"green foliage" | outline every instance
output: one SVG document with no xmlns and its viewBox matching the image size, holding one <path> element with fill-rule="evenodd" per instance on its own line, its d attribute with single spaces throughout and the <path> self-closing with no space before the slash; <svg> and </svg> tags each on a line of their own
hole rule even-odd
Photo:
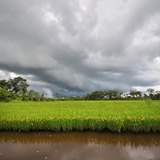
<svg viewBox="0 0 160 160">
<path fill-rule="evenodd" d="M 160 92 L 154 95 L 152 95 L 152 99 L 155 100 L 160 100 Z"/>
<path fill-rule="evenodd" d="M 36 91 L 32 89 L 33 90 L 29 90 L 29 92 L 27 94 L 27 99 L 31 101 L 39 101 L 41 97 L 41 96 L 38 91 L 37 93 Z"/>
<path fill-rule="evenodd" d="M 142 94 L 141 96 L 141 91 L 138 91 L 135 89 L 131 90 L 130 91 L 130 95 L 134 98 L 132 99 L 137 99 L 141 98 Z"/>
<path fill-rule="evenodd" d="M 111 99 L 120 99 L 121 92 L 120 92 L 116 90 L 108 90 L 106 91 L 97 91 L 87 94 L 85 97 L 86 100 L 96 100 Z"/>
<path fill-rule="evenodd" d="M 15 98 L 15 96 L 10 92 L 5 89 L 0 87 L 0 101 L 10 101 L 10 100 Z"/>
<path fill-rule="evenodd" d="M 0 88 L 2 88 L 6 90 L 8 90 L 9 89 L 9 85 L 7 81 L 5 80 L 0 80 Z"/>
<path fill-rule="evenodd" d="M 140 101 L 119 101 L 113 101 L 65 101 L 43 102 L 18 102 L 0 103 L 0 130 L 15 130 L 19 131 L 40 130 L 63 131 L 69 131 L 76 130 L 81 131 L 85 130 L 102 131 L 123 132 L 123 131 L 140 132 L 153 132 L 160 131 L 160 101 L 154 101 L 150 100 L 144 101 L 138 100 Z"/>
<path fill-rule="evenodd" d="M 154 89 L 150 88 L 148 88 L 147 91 L 148 92 L 150 97 L 152 97 L 154 93 Z"/>
<path fill-rule="evenodd" d="M 132 99 L 136 100 L 139 99 L 139 100 L 143 99 L 147 99 L 160 100 L 160 91 L 155 91 L 152 89 L 151 88 L 147 89 L 148 94 L 144 94 L 143 98 L 142 95 L 141 91 L 138 91 L 134 89 L 132 90 L 130 90 L 129 95 L 126 95 L 126 93 L 123 94 L 123 93 L 117 90 L 96 91 L 86 94 L 88 95 L 82 96 L 67 96 L 63 97 L 59 96 L 56 96 L 56 98 L 47 98 L 42 94 L 32 89 L 28 91 L 29 84 L 28 86 L 27 80 L 21 77 L 17 77 L 15 78 L 7 80 L 0 80 L 0 89 L 1 87 L 0 96 L 0 101 L 9 101 L 13 100 L 32 101 L 48 101 L 59 100 L 63 101 L 70 100 L 78 100 L 76 101 L 83 100 L 118 100 L 123 99 L 127 100 Z"/>
<path fill-rule="evenodd" d="M 21 77 L 17 77 L 13 79 L 11 79 L 8 81 L 9 89 L 12 93 L 18 94 L 18 92 L 21 92 L 22 93 L 22 97 L 24 98 L 27 92 L 27 88 L 30 86 L 27 84 L 27 80 Z"/>
<path fill-rule="evenodd" d="M 23 100 L 36 101 L 41 101 L 39 100 L 43 101 L 45 98 L 43 94 L 41 96 L 39 92 L 37 92 L 34 90 L 33 89 L 28 91 L 29 84 L 28 86 L 27 80 L 21 77 L 17 77 L 15 78 L 7 80 L 9 81 L 5 80 L 0 80 L 0 101 L 5 101 L 16 100 L 14 99 L 18 100 L 22 100 L 25 101 Z"/>
<path fill-rule="evenodd" d="M 101 91 L 97 91 L 90 93 L 86 95 L 85 99 L 88 100 L 96 100 L 103 99 L 105 95 L 105 92 Z"/>
<path fill-rule="evenodd" d="M 3 100 L 7 101 L 15 99 L 15 98 L 25 100 L 27 92 L 27 89 L 29 85 L 27 84 L 27 80 L 21 77 L 15 77 L 17 78 L 6 80 L 0 80 L 0 89 L 1 87 L 0 96 L 0 101 L 5 101 Z"/>
</svg>

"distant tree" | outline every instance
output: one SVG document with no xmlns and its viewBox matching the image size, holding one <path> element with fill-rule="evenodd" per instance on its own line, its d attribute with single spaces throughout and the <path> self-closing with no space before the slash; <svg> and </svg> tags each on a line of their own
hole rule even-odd
<svg viewBox="0 0 160 160">
<path fill-rule="evenodd" d="M 9 88 L 8 82 L 5 80 L 0 80 L 0 88 L 2 88 L 6 90 L 10 89 Z"/>
<path fill-rule="evenodd" d="M 5 89 L 0 87 L 0 101 L 9 101 L 14 98 L 14 95 L 10 92 Z"/>
<path fill-rule="evenodd" d="M 44 93 L 42 93 L 40 97 L 40 101 L 44 101 L 46 99 L 44 95 Z"/>
<path fill-rule="evenodd" d="M 151 99 L 156 100 L 160 100 L 160 91 L 154 91 L 150 96 Z"/>
<path fill-rule="evenodd" d="M 152 98 L 154 94 L 154 89 L 150 88 L 149 87 L 146 91 L 148 94 L 150 98 Z"/>
<path fill-rule="evenodd" d="M 160 100 L 160 91 L 157 91 L 154 96 L 153 98 L 156 100 Z"/>
<path fill-rule="evenodd" d="M 94 92 L 87 94 L 85 97 L 86 100 L 98 100 L 103 99 L 105 95 L 104 91 L 94 91 Z"/>
<path fill-rule="evenodd" d="M 114 90 L 110 90 L 106 91 L 95 91 L 86 95 L 85 98 L 87 100 L 95 100 L 110 99 L 120 99 L 121 92 Z"/>
<path fill-rule="evenodd" d="M 47 99 L 45 97 L 44 94 L 40 94 L 40 93 L 34 90 L 33 89 L 28 92 L 28 88 L 29 86 L 26 79 L 25 79 L 21 77 L 17 77 L 15 78 L 7 80 L 9 81 L 5 80 L 0 80 L 0 101 L 7 101 L 15 99 L 22 100 L 38 101 L 42 101 Z"/>
<path fill-rule="evenodd" d="M 32 89 L 28 91 L 30 92 L 27 93 L 28 100 L 33 101 L 39 101 L 41 97 L 41 96 L 38 91 L 37 93 L 36 91 Z"/>
<path fill-rule="evenodd" d="M 21 77 L 17 77 L 13 79 L 11 79 L 8 81 L 9 91 L 10 91 L 14 94 L 18 94 L 19 91 L 19 94 L 22 94 L 22 98 L 24 99 L 26 95 L 27 91 L 27 88 L 30 86 L 27 84 L 27 80 Z"/>
<path fill-rule="evenodd" d="M 107 90 L 109 91 L 105 91 L 105 95 L 109 98 L 107 99 L 120 99 L 121 97 L 121 92 L 116 90 Z"/>
<path fill-rule="evenodd" d="M 131 91 L 130 89 L 130 95 L 135 99 L 141 98 L 142 94 L 141 96 L 141 91 L 137 91 L 136 89 L 132 89 Z"/>
</svg>

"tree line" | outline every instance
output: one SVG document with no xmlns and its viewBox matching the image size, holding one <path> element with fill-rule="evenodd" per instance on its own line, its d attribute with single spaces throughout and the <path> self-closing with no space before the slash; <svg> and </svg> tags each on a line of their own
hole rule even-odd
<svg viewBox="0 0 160 160">
<path fill-rule="evenodd" d="M 15 77 L 17 78 L 12 78 L 8 80 L 0 80 L 0 101 L 6 101 L 17 100 L 21 100 L 25 101 L 23 100 L 36 101 L 41 101 L 45 99 L 44 94 L 42 94 L 32 89 L 28 90 L 29 84 L 28 85 L 27 80 L 21 77 Z"/>
<path fill-rule="evenodd" d="M 32 89 L 29 90 L 29 85 L 27 82 L 27 80 L 21 77 L 15 77 L 17 78 L 12 78 L 8 80 L 0 80 L 0 101 L 23 100 L 21 101 L 44 101 L 63 100 L 111 100 L 130 99 L 134 100 L 143 99 L 147 99 L 160 100 L 160 91 L 155 91 L 155 90 L 150 88 L 145 91 L 144 93 L 135 89 L 133 89 L 127 92 L 123 92 L 116 90 L 95 91 L 82 96 L 63 96 L 49 98 L 45 97 L 43 93 L 40 93 Z"/>
<path fill-rule="evenodd" d="M 87 100 L 116 100 L 124 99 L 128 100 L 126 99 L 136 100 L 145 99 L 160 100 L 160 91 L 155 91 L 154 89 L 148 88 L 150 89 L 147 89 L 144 93 L 135 89 L 133 89 L 127 92 L 123 92 L 116 90 L 99 91 L 95 91 L 88 94 L 84 96 L 84 99 Z"/>
<path fill-rule="evenodd" d="M 160 91 L 155 91 L 154 89 L 148 88 L 145 92 L 139 91 L 135 89 L 133 89 L 127 92 L 123 92 L 118 90 L 110 90 L 98 91 L 94 91 L 83 96 L 79 96 L 71 97 L 70 96 L 64 97 L 59 99 L 64 100 L 140 100 L 145 99 L 160 100 Z"/>
</svg>

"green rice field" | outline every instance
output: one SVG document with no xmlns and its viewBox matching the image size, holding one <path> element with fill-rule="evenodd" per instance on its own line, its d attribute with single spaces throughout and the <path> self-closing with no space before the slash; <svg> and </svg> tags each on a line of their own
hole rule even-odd
<svg viewBox="0 0 160 160">
<path fill-rule="evenodd" d="M 156 132 L 160 131 L 160 101 L 143 100 L 125 101 L 120 101 L 64 101 L 42 102 L 16 102 L 0 103 L 0 130 L 7 130 L 24 131 L 39 130 L 62 131 L 70 131 L 74 130 L 83 131 L 87 130 L 96 131 L 129 132 Z"/>
</svg>

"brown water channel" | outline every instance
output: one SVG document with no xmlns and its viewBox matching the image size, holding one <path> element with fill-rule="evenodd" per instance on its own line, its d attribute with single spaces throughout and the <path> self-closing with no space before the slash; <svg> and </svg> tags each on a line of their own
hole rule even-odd
<svg viewBox="0 0 160 160">
<path fill-rule="evenodd" d="M 46 160 L 44 159 L 51 160 L 160 160 L 160 134 L 118 134 L 108 133 L 86 132 L 73 132 L 65 133 L 43 132 L 31 132 L 27 133 L 7 132 L 0 132 L 0 160 Z"/>
</svg>

